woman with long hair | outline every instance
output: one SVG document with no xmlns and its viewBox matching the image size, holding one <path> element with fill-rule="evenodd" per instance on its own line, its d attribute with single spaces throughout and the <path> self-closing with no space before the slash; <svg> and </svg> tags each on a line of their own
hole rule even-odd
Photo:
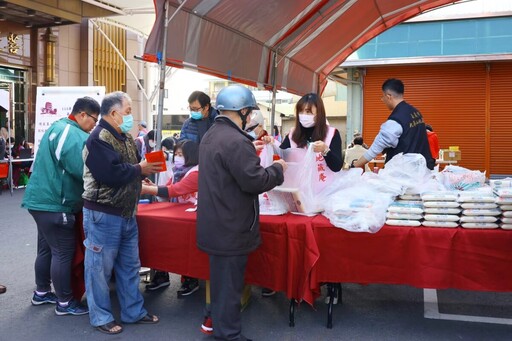
<svg viewBox="0 0 512 341">
<path fill-rule="evenodd" d="M 310 144 L 312 144 L 313 152 L 317 153 L 316 161 L 317 165 L 317 173 L 316 181 L 313 185 L 314 192 L 317 193 L 328 183 L 334 172 L 339 172 L 342 168 L 343 163 L 342 156 L 342 142 L 341 137 L 337 129 L 328 125 L 327 122 L 325 108 L 321 97 L 314 93 L 310 93 L 303 96 L 297 103 L 295 107 L 295 112 L 296 116 L 295 127 L 291 129 L 280 146 L 285 157 L 285 161 L 302 161 L 297 159 L 287 160 L 286 154 L 286 150 L 292 148 L 303 158 Z"/>
</svg>

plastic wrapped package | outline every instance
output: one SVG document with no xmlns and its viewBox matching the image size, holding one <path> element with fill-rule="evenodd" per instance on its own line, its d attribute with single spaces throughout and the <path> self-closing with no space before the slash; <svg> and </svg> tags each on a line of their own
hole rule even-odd
<svg viewBox="0 0 512 341">
<path fill-rule="evenodd" d="M 425 208 L 456 208 L 460 207 L 460 204 L 458 202 L 452 201 L 425 201 L 423 204 Z"/>
<path fill-rule="evenodd" d="M 388 208 L 387 207 L 388 212 L 393 212 L 409 214 L 422 214 L 424 210 L 423 205 L 423 203 L 419 202 L 418 202 L 395 201 L 390 204 Z"/>
<path fill-rule="evenodd" d="M 458 197 L 458 193 L 451 191 L 429 191 L 427 192 L 423 192 L 421 195 L 421 199 L 424 201 L 456 201 Z"/>
<path fill-rule="evenodd" d="M 508 224 L 512 224 L 512 218 L 506 217 L 502 217 L 501 220 L 502 223 Z"/>
<path fill-rule="evenodd" d="M 425 220 L 434 221 L 447 221 L 458 222 L 460 218 L 458 215 L 440 214 L 425 214 L 424 218 Z"/>
<path fill-rule="evenodd" d="M 422 222 L 422 225 L 428 227 L 433 227 L 450 228 L 454 228 L 458 227 L 458 223 L 457 222 L 449 221 L 428 221 L 426 220 Z"/>
<path fill-rule="evenodd" d="M 463 223 L 493 223 L 497 221 L 498 219 L 498 217 L 494 216 L 463 216 L 461 217 L 460 218 L 460 222 Z"/>
<path fill-rule="evenodd" d="M 361 184 L 360 186 L 343 189 L 332 195 L 329 201 L 325 203 L 323 215 L 327 217 L 334 226 L 353 232 L 367 232 L 374 233 L 380 230 L 386 220 L 386 210 L 392 198 L 387 195 L 377 192 L 372 188 Z"/>
<path fill-rule="evenodd" d="M 450 165 L 446 166 L 444 170 L 438 173 L 439 180 L 447 190 L 455 190 L 466 191 L 474 189 L 483 186 L 485 182 L 485 172 L 476 171 L 470 170 L 462 167 Z"/>
<path fill-rule="evenodd" d="M 398 226 L 411 226 L 416 227 L 421 226 L 421 222 L 417 220 L 412 220 L 394 219 L 390 219 L 386 220 L 386 222 L 387 225 Z"/>
<path fill-rule="evenodd" d="M 420 154 L 412 153 L 404 154 L 400 153 L 395 156 L 385 164 L 385 168 L 379 171 L 378 175 L 381 180 L 385 182 L 400 184 L 404 190 L 399 194 L 405 194 L 405 189 L 410 193 L 420 193 L 423 191 L 420 187 L 431 179 L 431 171 L 426 166 L 425 158 Z"/>
<path fill-rule="evenodd" d="M 504 217 L 512 217 L 512 211 L 503 211 L 502 214 Z"/>
<path fill-rule="evenodd" d="M 494 189 L 494 193 L 499 197 L 508 198 L 512 198 L 512 188 L 496 188 L 498 189 Z"/>
<path fill-rule="evenodd" d="M 434 214 L 450 214 L 455 215 L 459 214 L 462 210 L 462 209 L 457 207 L 455 208 L 432 207 L 425 207 L 424 210 L 425 213 Z"/>
<path fill-rule="evenodd" d="M 410 214 L 399 212 L 387 212 L 386 217 L 386 218 L 390 219 L 394 219 L 413 220 L 419 220 L 423 219 L 423 215 L 421 214 Z"/>
<path fill-rule="evenodd" d="M 491 229 L 498 228 L 498 224 L 496 223 L 463 223 L 460 225 L 464 228 L 468 228 L 487 229 Z"/>
<path fill-rule="evenodd" d="M 502 212 L 501 210 L 497 208 L 493 208 L 495 209 L 464 209 L 462 212 L 463 215 L 474 216 L 497 216 L 503 213 Z"/>
<path fill-rule="evenodd" d="M 462 203 L 461 206 L 464 209 L 489 209 L 498 208 L 498 205 L 494 203 L 485 203 L 473 202 L 470 202 L 466 203 Z"/>
<path fill-rule="evenodd" d="M 498 225 L 503 229 L 510 230 L 512 230 L 512 224 L 506 224 L 502 223 Z"/>
</svg>

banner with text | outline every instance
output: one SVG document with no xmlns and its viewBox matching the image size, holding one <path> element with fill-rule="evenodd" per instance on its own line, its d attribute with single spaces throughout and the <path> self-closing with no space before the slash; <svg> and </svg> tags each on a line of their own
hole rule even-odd
<svg viewBox="0 0 512 341">
<path fill-rule="evenodd" d="M 99 86 L 97 87 L 74 86 L 70 87 L 37 87 L 36 107 L 34 149 L 34 156 L 36 155 L 37 149 L 46 130 L 56 121 L 69 115 L 77 99 L 86 96 L 91 97 L 98 101 L 100 104 L 105 94 L 105 87 Z"/>
</svg>

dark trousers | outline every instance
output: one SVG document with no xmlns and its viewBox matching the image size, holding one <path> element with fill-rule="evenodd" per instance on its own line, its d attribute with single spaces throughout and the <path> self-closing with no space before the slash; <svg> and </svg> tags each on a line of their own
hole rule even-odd
<svg viewBox="0 0 512 341">
<path fill-rule="evenodd" d="M 38 233 L 37 255 L 35 263 L 35 275 L 37 291 L 50 291 L 52 281 L 59 302 L 67 302 L 73 298 L 73 293 L 71 287 L 71 272 L 75 249 L 75 214 L 58 212 L 49 212 L 29 210 L 37 225 Z"/>
<path fill-rule="evenodd" d="M 214 333 L 215 339 L 226 340 L 245 340 L 245 338 L 241 333 L 241 298 L 244 286 L 244 275 L 248 257 L 247 255 L 233 256 L 223 256 L 209 255 L 210 268 L 211 296 L 211 309 Z"/>
</svg>

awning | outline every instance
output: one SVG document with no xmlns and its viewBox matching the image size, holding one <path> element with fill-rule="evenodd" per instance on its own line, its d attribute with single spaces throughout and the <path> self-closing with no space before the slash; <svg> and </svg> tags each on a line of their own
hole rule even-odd
<svg viewBox="0 0 512 341">
<path fill-rule="evenodd" d="M 232 1 L 210 0 L 170 0 L 169 18 L 173 15 L 182 2 L 186 2 L 169 23 L 166 56 L 167 65 L 180 68 L 189 68 L 218 77 L 268 89 L 272 88 L 273 53 L 276 53 L 277 71 L 276 83 L 277 89 L 299 94 L 310 92 L 320 92 L 325 86 L 329 73 L 338 66 L 353 52 L 369 40 L 391 27 L 428 10 L 458 1 L 450 0 L 286 0 L 272 1 L 240 0 Z M 144 60 L 157 62 L 161 50 L 165 16 L 164 5 L 166 0 L 155 0 L 156 21 L 145 48 Z"/>
</svg>

